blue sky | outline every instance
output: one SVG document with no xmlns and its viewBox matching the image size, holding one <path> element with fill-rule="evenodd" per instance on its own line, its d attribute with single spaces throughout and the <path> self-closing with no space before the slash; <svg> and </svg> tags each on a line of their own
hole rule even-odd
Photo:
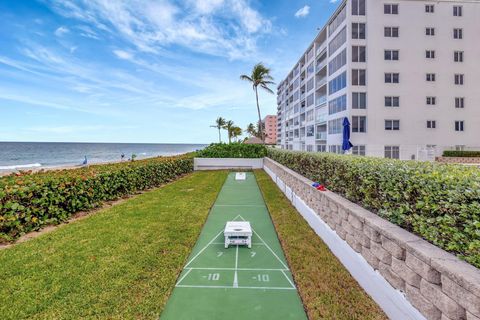
<svg viewBox="0 0 480 320">
<path fill-rule="evenodd" d="M 239 74 L 249 74 L 253 65 L 261 60 L 272 69 L 274 78 L 278 82 L 284 77 L 338 4 L 336 0 L 274 0 L 268 1 L 250 0 L 75 0 L 2 0 L 0 4 L 0 115 L 0 141 L 73 141 L 96 142 L 207 143 L 217 140 L 217 132 L 209 127 L 219 115 L 230 119 L 243 128 L 257 118 L 253 91 L 247 83 L 239 80 Z M 276 96 L 261 92 L 260 101 L 263 114 L 276 114 Z"/>
</svg>

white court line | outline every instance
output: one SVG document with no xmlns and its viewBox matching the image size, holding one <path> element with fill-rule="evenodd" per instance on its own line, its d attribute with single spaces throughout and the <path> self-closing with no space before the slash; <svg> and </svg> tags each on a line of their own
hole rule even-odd
<svg viewBox="0 0 480 320">
<path fill-rule="evenodd" d="M 252 227 L 252 230 L 254 233 L 265 245 L 272 253 L 284 267 L 288 270 L 289 270 L 288 266 L 285 265 L 285 264 L 277 255 L 271 248 L 261 237 Z M 242 218 L 245 222 L 245 219 L 240 215 L 239 214 L 240 218 Z"/>
<path fill-rule="evenodd" d="M 230 271 L 235 271 L 235 269 L 236 268 L 223 268 L 217 267 L 219 268 L 211 267 L 188 267 L 184 269 L 199 270 L 211 270 Z M 236 270 L 239 271 L 290 271 L 287 269 L 276 269 L 266 268 L 268 269 L 262 268 L 237 268 Z"/>
<path fill-rule="evenodd" d="M 222 233 L 223 233 L 224 230 L 221 230 L 212 240 L 198 252 L 184 267 L 185 268 L 193 262 L 208 246 L 212 244 L 217 237 Z M 237 215 L 233 220 L 237 219 L 237 218 L 242 216 L 238 215 Z"/>
<path fill-rule="evenodd" d="M 194 261 L 208 246 L 224 231 L 222 230 L 205 246 L 186 264 L 184 268 L 186 267 Z"/>
<path fill-rule="evenodd" d="M 270 290 L 296 290 L 295 288 L 287 287 L 253 287 L 239 286 L 235 288 L 230 286 L 214 286 L 194 285 L 178 285 L 175 287 L 194 288 L 200 288 L 221 289 L 249 289 Z"/>
<path fill-rule="evenodd" d="M 193 270 L 191 269 L 189 269 L 179 280 L 176 285 L 180 284 L 180 282 L 184 280 L 187 275 Z"/>
<path fill-rule="evenodd" d="M 230 205 L 223 204 L 225 205 L 219 204 L 215 204 L 214 207 L 216 206 L 219 207 L 265 207 L 265 205 L 250 205 L 240 204 L 234 205 L 236 204 Z"/>
<path fill-rule="evenodd" d="M 224 245 L 224 242 L 213 242 L 209 245 Z M 266 244 L 262 243 L 252 243 L 252 245 L 260 245 L 258 246 L 262 245 L 262 246 Z"/>
<path fill-rule="evenodd" d="M 238 278 L 237 274 L 238 262 L 238 244 L 236 247 L 236 255 L 235 266 L 235 270 L 233 286 L 234 288 L 238 288 Z"/>
<path fill-rule="evenodd" d="M 282 270 L 283 271 L 281 271 L 286 278 L 289 283 L 291 284 L 292 288 L 296 288 L 295 287 L 294 283 L 290 280 L 286 273 Z"/>
</svg>

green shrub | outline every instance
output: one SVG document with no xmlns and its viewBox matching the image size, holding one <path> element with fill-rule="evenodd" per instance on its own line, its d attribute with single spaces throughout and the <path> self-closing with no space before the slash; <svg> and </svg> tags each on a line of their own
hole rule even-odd
<svg viewBox="0 0 480 320">
<path fill-rule="evenodd" d="M 197 157 L 206 158 L 261 158 L 265 157 L 267 152 L 267 148 L 263 145 L 258 145 L 238 143 L 224 144 L 226 143 L 215 143 L 208 146 L 202 150 L 197 152 Z"/>
<path fill-rule="evenodd" d="M 480 157 L 480 151 L 444 151 L 443 154 L 444 157 Z"/>
<path fill-rule="evenodd" d="M 46 225 L 59 223 L 67 220 L 73 213 L 93 208 L 105 201 L 114 200 L 140 191 L 159 186 L 174 179 L 183 174 L 193 171 L 193 154 L 172 157 L 161 157 L 132 162 L 126 162 L 113 164 L 95 165 L 77 169 L 50 171 L 12 175 L 0 178 L 0 242 L 13 240 L 26 232 L 37 230 Z"/>
<path fill-rule="evenodd" d="M 268 149 L 268 156 L 311 180 L 321 182 L 330 190 L 339 194 L 402 227 L 417 234 L 432 243 L 455 254 L 474 265 L 480 268 L 480 170 L 476 168 L 420 162 L 318 153 L 306 153 Z"/>
</svg>

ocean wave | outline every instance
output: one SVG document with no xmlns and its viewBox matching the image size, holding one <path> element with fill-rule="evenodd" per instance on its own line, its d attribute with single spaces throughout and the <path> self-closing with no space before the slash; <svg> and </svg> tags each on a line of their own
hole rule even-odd
<svg viewBox="0 0 480 320">
<path fill-rule="evenodd" d="M 28 168 L 34 168 L 43 166 L 39 163 L 34 163 L 32 164 L 16 165 L 4 166 L 0 166 L 0 170 L 12 170 Z"/>
</svg>

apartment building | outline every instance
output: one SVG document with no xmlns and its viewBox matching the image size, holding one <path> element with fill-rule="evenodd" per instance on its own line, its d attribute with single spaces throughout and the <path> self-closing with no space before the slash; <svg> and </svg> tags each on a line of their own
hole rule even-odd
<svg viewBox="0 0 480 320">
<path fill-rule="evenodd" d="M 285 149 L 342 153 L 342 122 L 346 116 L 351 124 L 351 141 L 354 146 L 349 153 L 391 158 L 429 160 L 446 149 L 480 149 L 480 43 L 477 39 L 480 28 L 480 2 L 471 0 L 437 0 L 433 1 L 411 0 L 344 0 L 301 57 L 287 76 L 278 86 L 277 99 L 278 107 L 277 144 Z"/>
<path fill-rule="evenodd" d="M 277 116 L 275 115 L 267 115 L 262 121 L 263 126 L 266 134 L 265 141 L 266 144 L 276 144 L 277 142 Z"/>
</svg>

